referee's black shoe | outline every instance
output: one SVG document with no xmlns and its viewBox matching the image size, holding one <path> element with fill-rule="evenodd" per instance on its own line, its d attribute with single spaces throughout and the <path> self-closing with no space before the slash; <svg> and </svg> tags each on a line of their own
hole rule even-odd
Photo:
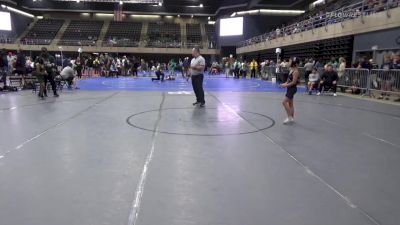
<svg viewBox="0 0 400 225">
<path fill-rule="evenodd" d="M 205 103 L 201 103 L 200 106 L 201 107 L 205 107 Z"/>
<path fill-rule="evenodd" d="M 194 105 L 192 106 L 195 106 L 202 103 L 199 102 L 196 102 L 192 104 Z"/>
</svg>

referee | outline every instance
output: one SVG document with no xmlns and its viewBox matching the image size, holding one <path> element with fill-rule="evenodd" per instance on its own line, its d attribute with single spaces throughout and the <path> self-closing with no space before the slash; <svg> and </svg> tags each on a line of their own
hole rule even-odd
<svg viewBox="0 0 400 225">
<path fill-rule="evenodd" d="M 191 61 L 191 67 L 190 65 L 191 73 L 193 90 L 194 90 L 196 97 L 196 102 L 192 104 L 195 106 L 200 104 L 200 107 L 204 107 L 205 105 L 204 95 L 203 84 L 204 75 L 203 74 L 205 67 L 205 60 L 200 54 L 200 50 L 198 46 L 197 46 L 192 49 L 192 54 L 193 58 Z"/>
</svg>

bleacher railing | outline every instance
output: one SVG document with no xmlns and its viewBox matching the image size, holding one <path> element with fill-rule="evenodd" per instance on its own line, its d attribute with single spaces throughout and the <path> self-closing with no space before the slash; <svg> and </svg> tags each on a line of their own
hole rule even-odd
<svg viewBox="0 0 400 225">
<path fill-rule="evenodd" d="M 374 69 L 370 71 L 370 74 L 368 78 L 369 85 L 367 85 L 368 91 L 381 91 L 385 93 L 400 93 L 400 70 L 390 70 Z"/>
<path fill-rule="evenodd" d="M 337 85 L 338 87 L 349 88 L 357 88 L 364 91 L 369 91 L 370 87 L 370 78 L 370 72 L 368 69 L 364 69 L 348 68 L 347 70 L 346 68 L 344 75 L 340 77 Z"/>
<path fill-rule="evenodd" d="M 332 24 L 340 23 L 345 21 L 379 12 L 386 11 L 389 17 L 390 13 L 390 9 L 400 7 L 400 0 L 387 0 L 386 3 L 382 3 L 370 5 L 367 1 L 363 1 L 347 6 L 341 8 L 330 12 L 322 13 L 309 19 L 301 21 L 297 23 L 274 30 L 268 33 L 263 34 L 238 43 L 237 46 L 238 48 L 252 45 L 281 37 L 288 36 L 293 34 L 302 32 L 325 26 Z"/>
</svg>

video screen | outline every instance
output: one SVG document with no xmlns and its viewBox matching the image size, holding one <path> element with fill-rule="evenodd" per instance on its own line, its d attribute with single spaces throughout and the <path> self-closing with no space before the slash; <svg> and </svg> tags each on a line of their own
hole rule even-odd
<svg viewBox="0 0 400 225">
<path fill-rule="evenodd" d="M 12 30 L 11 21 L 11 17 L 9 12 L 0 12 L 0 30 L 6 31 L 10 31 Z"/>
<path fill-rule="evenodd" d="M 221 19 L 220 22 L 220 36 L 232 36 L 243 35 L 243 17 L 234 17 L 236 18 Z"/>
</svg>

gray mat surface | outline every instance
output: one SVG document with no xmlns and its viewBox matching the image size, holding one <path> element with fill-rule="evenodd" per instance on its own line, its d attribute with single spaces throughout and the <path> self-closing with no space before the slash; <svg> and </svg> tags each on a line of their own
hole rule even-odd
<svg viewBox="0 0 400 225">
<path fill-rule="evenodd" d="M 207 108 L 192 108 L 193 96 L 151 92 L 81 92 L 64 92 L 59 99 L 50 98 L 41 102 L 30 92 L 0 94 L 0 225 L 192 225 L 362 225 L 369 224 L 398 225 L 400 220 L 400 138 L 400 107 L 346 97 L 310 96 L 300 93 L 296 95 L 296 123 L 290 126 L 283 125 L 284 113 L 281 105 L 282 93 L 206 93 Z"/>
</svg>

